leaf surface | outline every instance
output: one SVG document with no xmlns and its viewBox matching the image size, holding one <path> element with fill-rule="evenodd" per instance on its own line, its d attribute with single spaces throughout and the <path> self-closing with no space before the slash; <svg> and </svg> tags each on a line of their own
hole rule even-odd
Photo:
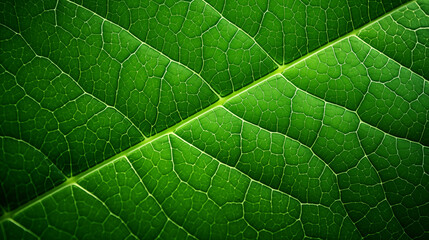
<svg viewBox="0 0 429 240">
<path fill-rule="evenodd" d="M 429 2 L 425 0 L 409 1 L 358 1 L 336 0 L 327 1 L 231 0 L 157 1 L 134 0 L 124 1 L 67 0 L 29 1 L 8 0 L 0 4 L 0 215 L 1 239 L 363 239 L 429 239 Z"/>
</svg>

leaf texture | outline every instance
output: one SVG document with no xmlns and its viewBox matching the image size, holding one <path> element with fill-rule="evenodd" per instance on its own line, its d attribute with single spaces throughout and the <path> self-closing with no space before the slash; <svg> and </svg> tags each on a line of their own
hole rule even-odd
<svg viewBox="0 0 429 240">
<path fill-rule="evenodd" d="M 271 0 L 196 0 L 192 1 L 96 0 L 6 1 L 0 2 L 0 239 L 383 239 L 429 239 L 429 2 L 425 0 L 410 1 L 320 0 L 291 1 Z"/>
</svg>

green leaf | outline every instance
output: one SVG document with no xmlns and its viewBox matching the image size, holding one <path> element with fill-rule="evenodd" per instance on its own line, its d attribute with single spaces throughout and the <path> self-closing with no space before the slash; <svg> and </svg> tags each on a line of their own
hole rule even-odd
<svg viewBox="0 0 429 240">
<path fill-rule="evenodd" d="M 192 1 L 106 0 L 7 0 L 0 3 L 0 239 L 345 239 L 429 239 L 429 2 L 425 0 L 404 1 L 364 0 L 299 1 L 261 0 L 196 0 Z"/>
</svg>

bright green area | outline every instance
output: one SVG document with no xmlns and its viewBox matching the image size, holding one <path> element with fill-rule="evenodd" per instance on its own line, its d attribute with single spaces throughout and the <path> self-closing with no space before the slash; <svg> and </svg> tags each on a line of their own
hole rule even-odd
<svg viewBox="0 0 429 240">
<path fill-rule="evenodd" d="M 368 75 L 367 69 L 373 66 L 361 64 L 366 60 L 371 48 L 365 45 L 359 40 L 354 37 L 344 40 L 316 54 L 286 70 L 283 75 L 296 86 L 310 93 L 328 101 L 345 107 L 354 111 L 358 107 L 367 91 L 371 79 Z"/>
<path fill-rule="evenodd" d="M 419 74 L 427 79 L 429 78 L 429 68 L 427 67 L 429 63 L 429 14 L 429 2 L 425 0 L 420 0 L 409 4 L 379 21 L 366 27 L 359 32 L 358 36 L 399 63 Z"/>
<path fill-rule="evenodd" d="M 265 82 L 233 98 L 226 103 L 224 106 L 238 116 L 271 131 L 285 133 L 289 136 L 300 141 L 310 147 L 314 141 L 321 126 L 324 109 L 324 102 L 298 89 L 281 76 L 276 76 L 269 79 Z"/>
<path fill-rule="evenodd" d="M 388 133 L 419 142 L 427 146 L 429 141 L 428 123 L 427 119 L 429 106 L 429 85 L 425 79 L 396 62 L 355 37 L 351 37 L 317 53 L 285 70 L 283 75 L 295 86 L 319 98 L 357 112 L 362 120 Z M 246 111 L 247 115 L 251 114 Z"/>
<path fill-rule="evenodd" d="M 402 1 L 351 1 L 345 0 L 315 1 L 205 0 L 185 1 L 103 0 L 15 1 L 9 0 L 0 4 L 0 239 L 349 239 L 429 239 L 429 84 L 427 55 L 429 6 L 426 0 L 414 1 L 392 11 Z"/>
</svg>

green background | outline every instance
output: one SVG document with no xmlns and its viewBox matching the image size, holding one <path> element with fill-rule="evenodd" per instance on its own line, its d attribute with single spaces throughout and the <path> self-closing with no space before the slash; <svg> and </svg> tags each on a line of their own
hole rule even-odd
<svg viewBox="0 0 429 240">
<path fill-rule="evenodd" d="M 425 0 L 410 1 L 284 0 L 204 0 L 184 1 L 162 0 L 57 0 L 8 0 L 0 2 L 0 239 L 276 239 L 429 239 L 429 2 Z"/>
</svg>

